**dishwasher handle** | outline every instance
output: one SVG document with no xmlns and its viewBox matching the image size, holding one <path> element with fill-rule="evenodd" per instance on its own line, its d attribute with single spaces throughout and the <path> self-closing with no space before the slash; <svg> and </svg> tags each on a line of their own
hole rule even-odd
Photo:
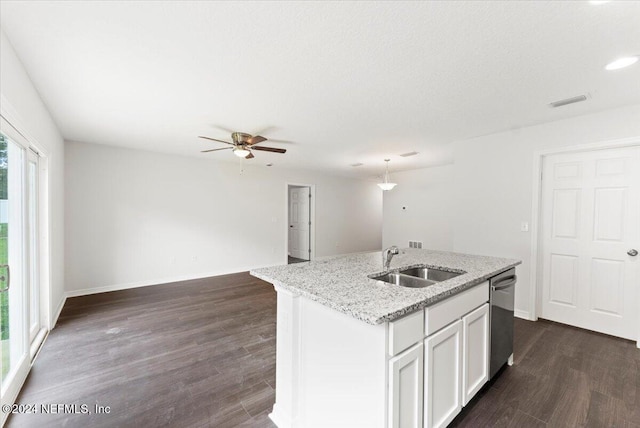
<svg viewBox="0 0 640 428">
<path fill-rule="evenodd" d="M 508 288 L 512 286 L 516 283 L 517 279 L 517 275 L 513 275 L 513 276 L 503 279 L 495 284 L 494 283 L 491 287 L 492 291 L 497 291 L 502 290 Z"/>
</svg>

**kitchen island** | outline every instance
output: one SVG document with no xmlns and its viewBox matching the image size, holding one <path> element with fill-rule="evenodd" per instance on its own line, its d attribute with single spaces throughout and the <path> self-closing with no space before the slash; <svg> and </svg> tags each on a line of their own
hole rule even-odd
<svg viewBox="0 0 640 428">
<path fill-rule="evenodd" d="M 256 269 L 250 274 L 273 284 L 278 294 L 276 362 L 276 401 L 271 417 L 278 427 L 361 427 L 440 426 L 446 425 L 488 379 L 488 278 L 521 263 L 517 260 L 417 249 L 405 249 L 391 261 L 390 271 L 424 266 L 460 274 L 456 277 L 422 288 L 408 288 L 372 279 L 384 273 L 379 252 L 330 257 L 298 264 Z"/>
</svg>

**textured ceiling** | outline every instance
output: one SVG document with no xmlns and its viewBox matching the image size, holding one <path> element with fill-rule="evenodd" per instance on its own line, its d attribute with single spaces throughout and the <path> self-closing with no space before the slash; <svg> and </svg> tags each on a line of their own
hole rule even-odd
<svg viewBox="0 0 640 428">
<path fill-rule="evenodd" d="M 252 163 L 328 171 L 336 174 L 368 177 L 383 172 L 385 158 L 389 156 L 391 171 L 444 164 L 452 161 L 451 141 L 632 104 L 640 103 L 640 65 L 613 72 L 604 71 L 604 65 L 619 56 L 640 54 L 640 2 L 616 1 L 596 6 L 586 1 L 490 2 L 110 2 L 0 2 L 1 25 L 67 140 L 114 145 L 239 162 L 229 151 L 200 154 L 200 150 L 217 147 L 195 137 L 229 138 L 218 126 L 294 142 L 270 145 L 289 149 L 286 156 L 258 151 Z M 547 107 L 551 101 L 589 93 L 589 101 L 556 109 Z M 401 159 L 400 153 L 419 151 L 419 155 Z M 365 165 L 354 169 L 348 165 L 359 161 Z"/>
</svg>

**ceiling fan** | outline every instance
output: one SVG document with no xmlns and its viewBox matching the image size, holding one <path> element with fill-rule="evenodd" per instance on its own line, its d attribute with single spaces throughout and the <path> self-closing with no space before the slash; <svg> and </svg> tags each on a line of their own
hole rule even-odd
<svg viewBox="0 0 640 428">
<path fill-rule="evenodd" d="M 201 153 L 231 149 L 235 155 L 242 158 L 251 159 L 255 157 L 251 151 L 252 150 L 264 151 L 276 153 L 286 153 L 285 149 L 274 148 L 257 145 L 267 140 L 268 139 L 259 135 L 253 136 L 249 134 L 240 132 L 233 132 L 231 135 L 232 142 L 225 141 L 204 136 L 198 136 L 200 138 L 223 143 L 233 146 L 214 149 L 205 150 Z"/>
</svg>

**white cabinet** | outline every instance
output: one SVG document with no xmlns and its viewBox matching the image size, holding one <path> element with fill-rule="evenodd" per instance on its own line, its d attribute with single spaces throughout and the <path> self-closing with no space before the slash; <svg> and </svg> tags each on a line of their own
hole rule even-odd
<svg viewBox="0 0 640 428">
<path fill-rule="evenodd" d="M 270 417 L 279 428 L 313 428 L 317 427 L 348 428 L 418 428 L 443 427 L 449 424 L 487 380 L 489 339 L 488 310 L 489 284 L 484 282 L 425 308 L 383 324 L 371 325 L 283 289 L 278 289 L 276 400 Z"/>
<path fill-rule="evenodd" d="M 443 427 L 447 426 L 488 380 L 489 360 L 489 295 L 488 281 L 425 309 L 425 333 L 427 337 L 425 341 L 425 387 L 424 428 Z"/>
<path fill-rule="evenodd" d="M 436 427 L 444 427 L 455 418 L 462 408 L 461 380 L 463 360 L 462 356 L 463 338 L 463 322 L 458 320 L 429 337 L 425 341 L 425 399 L 424 416 L 425 428 Z"/>
<path fill-rule="evenodd" d="M 466 405 L 488 380 L 489 374 L 489 304 L 484 304 L 472 312 L 466 315 L 462 318 L 463 330 L 463 364 L 462 387 L 462 406 Z"/>
<path fill-rule="evenodd" d="M 423 346 L 420 342 L 401 354 L 389 360 L 389 428 L 423 428 L 423 384 L 424 380 L 423 371 L 424 357 Z"/>
</svg>

